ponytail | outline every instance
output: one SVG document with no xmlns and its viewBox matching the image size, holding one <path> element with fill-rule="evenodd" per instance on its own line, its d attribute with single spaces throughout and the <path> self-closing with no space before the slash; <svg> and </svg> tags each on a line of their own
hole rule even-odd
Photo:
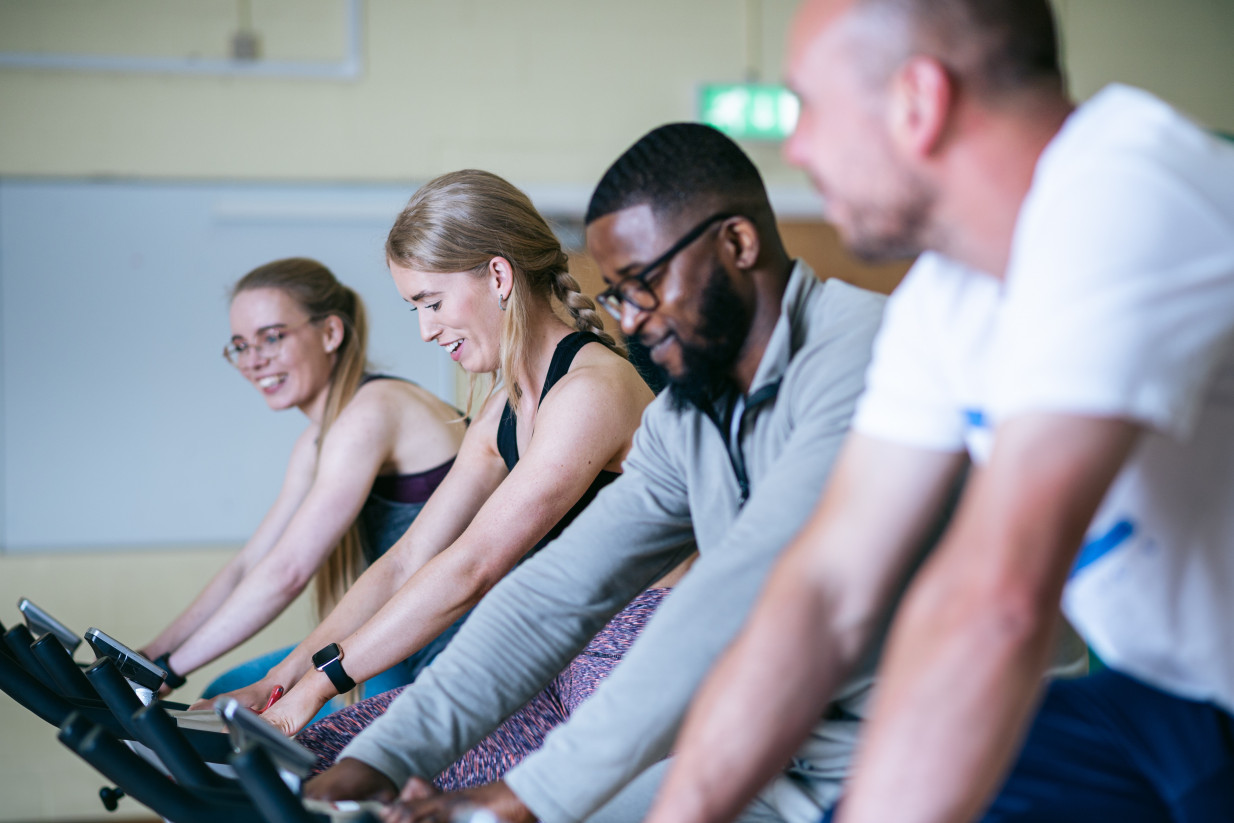
<svg viewBox="0 0 1234 823">
<path fill-rule="evenodd" d="M 356 393 L 368 367 L 367 354 L 368 329 L 365 305 L 355 291 L 338 281 L 329 269 L 317 261 L 305 258 L 289 258 L 268 263 L 248 273 L 233 287 L 232 298 L 243 291 L 262 288 L 277 289 L 290 296 L 315 323 L 331 315 L 340 318 L 345 332 L 337 350 L 317 440 L 318 455 L 329 430 Z M 324 618 L 364 570 L 366 565 L 362 530 L 354 521 L 314 576 L 314 602 L 318 618 Z"/>
</svg>

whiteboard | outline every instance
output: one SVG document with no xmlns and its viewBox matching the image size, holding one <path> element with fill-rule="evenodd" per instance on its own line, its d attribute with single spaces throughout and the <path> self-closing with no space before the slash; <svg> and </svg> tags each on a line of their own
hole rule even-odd
<svg viewBox="0 0 1234 823">
<path fill-rule="evenodd" d="M 302 255 L 320 260 L 364 297 L 370 316 L 370 358 L 377 368 L 413 379 L 448 401 L 453 399 L 453 365 L 438 348 L 421 342 L 416 321 L 394 289 L 384 264 L 384 237 L 414 186 L 118 182 L 0 179 L 0 423 L 1 482 L 0 549 L 12 553 L 64 549 L 194 545 L 243 542 L 277 494 L 292 444 L 307 421 L 296 409 L 272 413 L 259 395 L 220 355 L 229 334 L 227 295 L 229 286 L 253 267 L 278 258 Z"/>
</svg>

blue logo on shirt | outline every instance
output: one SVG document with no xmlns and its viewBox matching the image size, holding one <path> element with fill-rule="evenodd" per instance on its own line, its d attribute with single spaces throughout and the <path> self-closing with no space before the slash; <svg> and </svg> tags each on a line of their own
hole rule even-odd
<svg viewBox="0 0 1234 823">
<path fill-rule="evenodd" d="M 978 409 L 966 409 L 964 412 L 965 421 L 970 427 L 977 428 L 988 428 L 989 422 L 982 410 Z"/>
<path fill-rule="evenodd" d="M 1135 526 L 1131 521 L 1123 519 L 1119 521 L 1103 534 L 1088 541 L 1082 546 L 1071 571 L 1069 577 L 1074 577 L 1082 570 L 1127 541 L 1134 534 Z"/>
</svg>

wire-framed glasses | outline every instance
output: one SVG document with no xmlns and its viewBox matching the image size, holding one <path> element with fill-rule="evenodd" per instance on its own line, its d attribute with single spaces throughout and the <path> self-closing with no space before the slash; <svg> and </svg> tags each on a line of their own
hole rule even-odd
<svg viewBox="0 0 1234 823">
<path fill-rule="evenodd" d="M 313 317 L 302 323 L 291 327 L 281 324 L 265 327 L 259 330 L 256 341 L 250 342 L 239 336 L 233 337 L 223 349 L 223 355 L 228 362 L 237 367 L 241 367 L 246 361 L 250 362 L 254 359 L 274 359 L 280 352 L 283 340 L 292 333 L 320 319 L 319 317 Z"/>
</svg>

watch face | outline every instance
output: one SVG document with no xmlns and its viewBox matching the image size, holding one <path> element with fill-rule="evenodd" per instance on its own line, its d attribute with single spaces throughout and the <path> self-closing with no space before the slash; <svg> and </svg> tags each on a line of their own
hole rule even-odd
<svg viewBox="0 0 1234 823">
<path fill-rule="evenodd" d="M 319 669 L 334 660 L 340 658 L 342 653 L 340 646 L 336 643 L 332 643 L 312 655 L 312 660 L 314 667 Z"/>
</svg>

